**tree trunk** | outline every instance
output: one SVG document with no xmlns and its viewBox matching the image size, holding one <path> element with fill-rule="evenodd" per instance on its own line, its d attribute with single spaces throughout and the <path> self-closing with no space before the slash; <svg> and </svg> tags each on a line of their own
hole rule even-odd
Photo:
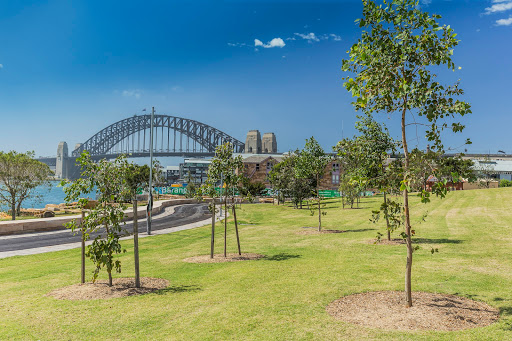
<svg viewBox="0 0 512 341">
<path fill-rule="evenodd" d="M 17 205 L 16 210 L 16 214 L 18 217 L 21 216 L 21 203 L 20 201 Z"/>
<path fill-rule="evenodd" d="M 14 203 L 12 203 L 11 206 L 11 216 L 12 220 L 15 220 L 16 218 L 16 207 Z"/>
<path fill-rule="evenodd" d="M 224 257 L 227 257 L 227 197 L 225 197 L 224 204 L 224 228 L 225 226 L 224 235 Z"/>
<path fill-rule="evenodd" d="M 107 267 L 107 269 L 109 280 L 109 285 L 111 288 L 112 284 L 112 269 L 111 269 Z M 109 264 L 112 264 L 112 253 L 110 252 L 109 251 L 108 256 Z M 107 235 L 107 239 L 108 239 L 109 231 L 107 222 L 105 222 L 105 227 Z M 106 204 L 106 202 L 104 206 L 105 208 Z"/>
<path fill-rule="evenodd" d="M 237 240 L 238 250 L 239 255 L 241 255 L 241 249 L 240 245 L 239 234 L 237 222 L 236 211 L 236 209 L 233 205 L 233 214 L 235 226 L 236 236 Z"/>
<path fill-rule="evenodd" d="M 214 252 L 215 226 L 215 208 L 215 198 L 213 198 L 212 205 L 212 215 L 211 234 L 211 249 L 210 258 L 214 259 Z"/>
<path fill-rule="evenodd" d="M 389 215 L 389 209 L 386 205 L 386 211 L 387 213 L 385 215 L 386 220 L 387 234 L 388 241 L 392 240 L 391 239 L 391 234 L 389 220 L 388 213 Z M 383 192 L 384 196 L 384 204 L 387 205 L 386 195 L 386 191 Z"/>
<path fill-rule="evenodd" d="M 82 231 L 81 240 L 81 283 L 84 284 L 85 282 L 85 230 L 84 225 L 85 213 L 82 209 L 81 216 L 81 233 Z"/>
<path fill-rule="evenodd" d="M 411 279 L 413 255 L 410 220 L 409 211 L 407 174 L 409 167 L 409 156 L 406 137 L 406 126 L 405 121 L 407 106 L 407 97 L 405 97 L 401 121 L 402 139 L 402 143 L 404 154 L 404 183 L 406 187 L 403 191 L 405 226 L 407 254 L 405 281 L 406 307 L 412 307 L 412 290 Z"/>
<path fill-rule="evenodd" d="M 140 288 L 140 282 L 139 259 L 139 254 L 138 231 L 138 224 L 137 207 L 138 203 L 136 197 L 133 201 L 133 228 L 134 250 L 134 256 L 135 278 L 135 284 L 136 288 Z"/>
<path fill-rule="evenodd" d="M 320 233 L 321 229 L 321 207 L 320 203 L 319 188 L 319 178 L 317 174 L 317 189 L 318 207 L 318 217 L 319 221 L 318 230 Z"/>
</svg>

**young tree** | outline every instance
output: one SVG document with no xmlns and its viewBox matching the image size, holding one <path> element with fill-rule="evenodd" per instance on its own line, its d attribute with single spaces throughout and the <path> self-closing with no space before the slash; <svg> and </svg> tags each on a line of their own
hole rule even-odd
<svg viewBox="0 0 512 341">
<path fill-rule="evenodd" d="M 315 139 L 312 137 L 306 140 L 305 148 L 299 152 L 295 169 L 296 176 L 299 178 L 304 179 L 314 178 L 316 182 L 316 193 L 318 208 L 318 216 L 319 218 L 318 231 L 321 231 L 321 218 L 322 214 L 321 209 L 321 199 L 319 191 L 320 184 L 320 180 L 324 174 L 326 168 L 331 159 L 331 157 L 325 153 L 323 149 Z"/>
<path fill-rule="evenodd" d="M 138 223 L 137 208 L 138 204 L 137 197 L 137 191 L 141 188 L 149 190 L 150 167 L 147 165 L 139 165 L 133 163 L 125 165 L 125 180 L 128 194 L 133 206 L 133 227 L 134 249 L 135 284 L 138 289 L 140 286 L 139 251 L 138 238 Z"/>
<path fill-rule="evenodd" d="M 24 200 L 31 197 L 36 199 L 41 196 L 34 191 L 38 186 L 50 186 L 50 178 L 53 174 L 47 165 L 34 159 L 34 152 L 20 153 L 13 151 L 5 153 L 0 151 L 0 202 L 6 203 L 11 209 L 11 214 L 12 220 L 16 220 L 16 214 L 20 215 L 21 206 Z"/>
<path fill-rule="evenodd" d="M 212 215 L 211 230 L 210 258 L 214 258 L 215 233 L 215 223 L 217 210 L 216 207 L 216 202 L 221 193 L 216 190 L 217 181 L 209 176 L 205 182 L 197 189 L 195 193 L 196 197 L 199 201 L 203 200 L 205 196 L 206 197 L 211 198 L 211 202 L 209 203 L 208 208 Z"/>
<path fill-rule="evenodd" d="M 93 282 L 97 279 L 100 269 L 106 268 L 109 279 L 109 286 L 112 286 L 112 271 L 121 272 L 121 262 L 114 259 L 114 255 L 127 251 L 122 249 L 119 239 L 123 231 L 121 224 L 124 217 L 123 202 L 127 195 L 125 157 L 121 156 L 110 162 L 105 159 L 95 162 L 91 159 L 88 152 L 84 151 L 77 161 L 82 170 L 81 177 L 68 185 L 63 181 L 64 189 L 66 196 L 66 202 L 78 200 L 84 207 L 88 200 L 81 197 L 96 188 L 98 204 L 83 218 L 82 227 L 87 238 L 94 232 L 99 231 L 103 226 L 105 230 L 100 233 L 88 247 L 86 255 L 92 260 L 96 267 L 93 273 Z M 73 231 L 79 227 L 74 220 L 65 225 Z"/>
<path fill-rule="evenodd" d="M 211 193 L 215 185 L 220 183 L 222 194 L 224 197 L 224 206 L 226 214 L 224 221 L 224 257 L 227 257 L 227 220 L 228 198 L 231 198 L 231 207 L 234 219 L 238 250 L 239 255 L 241 255 L 241 251 L 236 213 L 236 206 L 234 203 L 235 192 L 237 188 L 242 181 L 243 175 L 243 160 L 240 155 L 235 157 L 233 155 L 233 147 L 231 143 L 227 142 L 218 146 L 217 146 L 215 154 L 208 169 L 208 178 L 203 188 L 202 193 Z M 213 249 L 213 234 L 214 230 L 212 225 L 212 251 Z"/>
<path fill-rule="evenodd" d="M 304 178 L 297 176 L 297 172 L 295 170 L 298 158 L 298 152 L 285 156 L 283 160 L 274 166 L 269 174 L 269 180 L 274 190 L 278 192 L 278 200 L 284 202 L 285 198 L 291 198 L 295 208 L 299 208 L 302 209 L 302 204 L 304 200 L 310 196 L 314 189 L 313 184 L 313 179 L 309 178 Z"/>
<path fill-rule="evenodd" d="M 404 155 L 404 171 L 402 183 L 403 197 L 403 207 L 407 253 L 405 288 L 407 307 L 412 306 L 411 287 L 411 277 L 413 253 L 408 195 L 413 175 L 410 170 L 410 159 L 407 136 L 408 117 L 415 116 L 414 124 L 421 119 L 426 119 L 426 137 L 432 143 L 435 150 L 442 151 L 441 130 L 450 127 L 453 132 L 461 132 L 465 126 L 455 121 L 448 126 L 448 120 L 471 113 L 469 104 L 455 98 L 463 93 L 458 84 L 450 86 L 444 86 L 437 81 L 433 68 L 444 65 L 455 72 L 455 65 L 452 60 L 453 48 L 459 43 L 453 30 L 448 26 L 439 24 L 440 15 L 431 15 L 421 10 L 418 0 L 383 0 L 383 6 L 369 0 L 363 0 L 363 18 L 357 21 L 363 30 L 361 38 L 349 51 L 349 59 L 343 60 L 342 71 L 354 73 L 354 78 L 346 76 L 344 86 L 358 99 L 353 103 L 356 109 L 368 114 L 379 112 L 390 114 L 397 112 L 401 115 L 401 142 Z M 443 195 L 447 192 L 443 185 L 435 189 L 436 194 Z M 428 192 L 422 190 L 422 198 L 424 202 L 428 201 Z"/>
</svg>

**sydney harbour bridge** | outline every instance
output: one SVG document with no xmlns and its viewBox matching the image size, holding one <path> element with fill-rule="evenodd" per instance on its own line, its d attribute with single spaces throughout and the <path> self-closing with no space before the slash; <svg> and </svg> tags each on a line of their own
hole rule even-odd
<svg viewBox="0 0 512 341">
<path fill-rule="evenodd" d="M 123 154 L 130 158 L 149 157 L 150 153 L 150 137 L 151 115 L 138 115 L 118 121 L 102 129 L 83 143 L 76 144 L 75 149 L 68 153 L 67 143 L 61 142 L 58 148 L 56 157 L 45 157 L 38 160 L 55 167 L 56 178 L 75 178 L 79 176 L 79 169 L 75 165 L 76 160 L 84 150 L 88 151 L 92 159 L 113 159 Z M 232 143 L 235 154 L 244 152 L 245 144 L 233 137 L 209 125 L 190 119 L 166 115 L 154 115 L 153 122 L 153 155 L 157 157 L 201 157 L 214 156 L 216 146 L 228 142 Z"/>
</svg>

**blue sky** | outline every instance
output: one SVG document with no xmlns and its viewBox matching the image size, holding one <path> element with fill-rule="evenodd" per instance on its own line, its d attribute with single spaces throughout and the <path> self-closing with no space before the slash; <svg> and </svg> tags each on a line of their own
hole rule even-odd
<svg viewBox="0 0 512 341">
<path fill-rule="evenodd" d="M 353 135 L 355 118 L 350 96 L 342 86 L 341 61 L 361 33 L 353 21 L 361 16 L 362 6 L 360 1 L 154 1 L 60 1 L 10 1 L 0 1 L 0 108 L 2 123 L 0 150 L 34 150 L 37 155 L 55 155 L 58 141 L 67 141 L 71 148 L 76 142 L 83 142 L 105 126 L 154 106 L 158 113 L 186 117 L 207 123 L 241 140 L 250 129 L 276 133 L 280 152 L 302 147 L 305 139 L 314 135 L 327 150 L 340 139 L 343 125 L 345 137 Z M 443 71 L 443 79 L 451 82 L 460 78 L 467 100 L 473 105 L 473 114 L 464 120 L 468 128 L 463 134 L 446 136 L 447 146 L 459 147 L 467 136 L 473 140 L 470 152 L 495 152 L 499 149 L 512 153 L 512 146 L 508 141 L 512 125 L 510 98 L 512 94 L 512 0 L 452 1 L 440 0 L 423 1 L 422 6 L 425 10 L 443 15 L 442 22 L 452 25 L 461 40 L 453 59 L 462 69 L 455 73 Z M 398 136 L 397 120 L 383 115 L 380 119 Z M 411 144 L 425 146 L 421 138 Z"/>
</svg>

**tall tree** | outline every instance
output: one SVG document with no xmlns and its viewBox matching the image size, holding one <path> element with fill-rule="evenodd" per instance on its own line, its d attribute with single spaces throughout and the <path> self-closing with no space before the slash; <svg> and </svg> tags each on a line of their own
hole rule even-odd
<svg viewBox="0 0 512 341">
<path fill-rule="evenodd" d="M 393 178 L 387 174 L 386 163 L 388 156 L 396 151 L 398 144 L 390 135 L 388 130 L 385 125 L 379 123 L 370 115 L 358 116 L 359 120 L 356 123 L 356 128 L 360 134 L 351 140 L 346 139 L 339 142 L 334 148 L 340 158 L 347 166 L 347 170 L 346 174 L 353 175 L 352 181 L 357 181 L 362 178 L 366 187 L 373 188 L 378 188 L 383 194 L 383 202 L 380 210 L 385 217 L 388 240 L 391 240 L 391 233 L 394 228 L 390 221 L 388 213 L 389 200 L 387 196 L 394 184 Z"/>
<path fill-rule="evenodd" d="M 34 152 L 20 153 L 13 151 L 5 153 L 0 151 L 0 202 L 3 202 L 11 208 L 11 214 L 12 220 L 16 220 L 16 215 L 20 213 L 22 203 L 29 198 L 37 198 L 41 196 L 34 190 L 40 186 L 50 186 L 50 178 L 53 174 L 47 165 L 34 159 Z"/>
<path fill-rule="evenodd" d="M 295 152 L 297 153 L 285 156 L 283 160 L 274 166 L 269 174 L 269 180 L 274 189 L 278 194 L 278 200 L 283 201 L 284 203 L 285 198 L 291 198 L 295 208 L 302 208 L 303 200 L 311 196 L 314 189 L 314 179 L 310 178 L 306 178 L 299 176 L 295 170 L 297 164 L 299 151 Z"/>
<path fill-rule="evenodd" d="M 342 61 L 342 71 L 354 73 L 354 77 L 345 77 L 344 87 L 357 98 L 354 104 L 355 108 L 369 114 L 380 112 L 389 114 L 397 112 L 401 117 L 401 142 L 404 155 L 404 170 L 402 183 L 407 255 L 405 285 L 407 307 L 412 306 L 411 279 L 413 252 L 408 195 L 413 175 L 410 171 L 410 159 L 406 129 L 409 124 L 409 117 L 414 117 L 412 124 L 418 124 L 421 118 L 425 120 L 427 138 L 433 145 L 433 149 L 440 151 L 444 150 L 441 138 L 442 130 L 449 127 L 453 132 L 461 132 L 464 127 L 461 123 L 454 121 L 449 125 L 448 121 L 470 113 L 470 105 L 456 98 L 464 93 L 457 83 L 448 87 L 439 83 L 433 69 L 444 64 L 449 69 L 455 71 L 456 67 L 452 60 L 453 48 L 459 43 L 452 28 L 438 23 L 440 15 L 431 15 L 421 10 L 418 0 L 384 0 L 382 6 L 370 0 L 363 0 L 363 18 L 358 20 L 359 26 L 363 29 L 361 39 L 349 49 L 349 58 Z M 444 186 L 440 186 L 434 191 L 440 196 L 447 192 Z M 428 192 L 422 191 L 422 201 L 428 201 Z"/>
<path fill-rule="evenodd" d="M 233 146 L 231 143 L 227 142 L 216 147 L 215 157 L 212 160 L 208 170 L 208 178 L 202 191 L 204 193 L 211 192 L 213 186 L 220 183 L 222 195 L 224 198 L 224 206 L 226 214 L 224 222 L 224 257 L 227 257 L 227 212 L 229 203 L 233 214 L 238 248 L 238 252 L 241 256 L 241 250 L 239 237 L 238 224 L 236 213 L 236 206 L 234 203 L 234 197 L 238 186 L 241 184 L 243 176 L 243 160 L 241 155 L 234 157 Z M 212 239 L 213 237 L 213 229 L 212 231 Z"/>
<path fill-rule="evenodd" d="M 295 171 L 298 178 L 305 179 L 314 178 L 316 182 L 316 189 L 315 193 L 317 201 L 318 211 L 318 231 L 321 231 L 321 218 L 322 214 L 321 209 L 321 199 L 319 190 L 320 186 L 320 181 L 324 174 L 327 166 L 331 160 L 331 157 L 325 153 L 323 149 L 313 136 L 307 140 L 304 148 L 299 152 L 297 162 L 295 167 Z"/>
<path fill-rule="evenodd" d="M 104 159 L 94 163 L 88 152 L 84 151 L 77 161 L 82 170 L 80 178 L 69 184 L 62 182 L 66 196 L 66 202 L 78 200 L 84 207 L 88 200 L 82 197 L 96 189 L 97 198 L 97 205 L 90 210 L 89 214 L 85 216 L 82 222 L 82 228 L 85 232 L 87 239 L 92 232 L 101 231 L 88 248 L 86 255 L 92 260 L 96 267 L 93 273 L 93 282 L 97 279 L 100 269 L 106 268 L 109 280 L 108 284 L 112 287 L 112 271 L 121 272 L 121 262 L 114 259 L 115 255 L 127 251 L 122 248 L 119 240 L 123 233 L 122 223 L 124 218 L 123 203 L 128 194 L 126 190 L 126 160 L 124 156 L 120 156 L 111 162 Z M 65 225 L 73 231 L 79 227 L 74 220 Z"/>
</svg>

